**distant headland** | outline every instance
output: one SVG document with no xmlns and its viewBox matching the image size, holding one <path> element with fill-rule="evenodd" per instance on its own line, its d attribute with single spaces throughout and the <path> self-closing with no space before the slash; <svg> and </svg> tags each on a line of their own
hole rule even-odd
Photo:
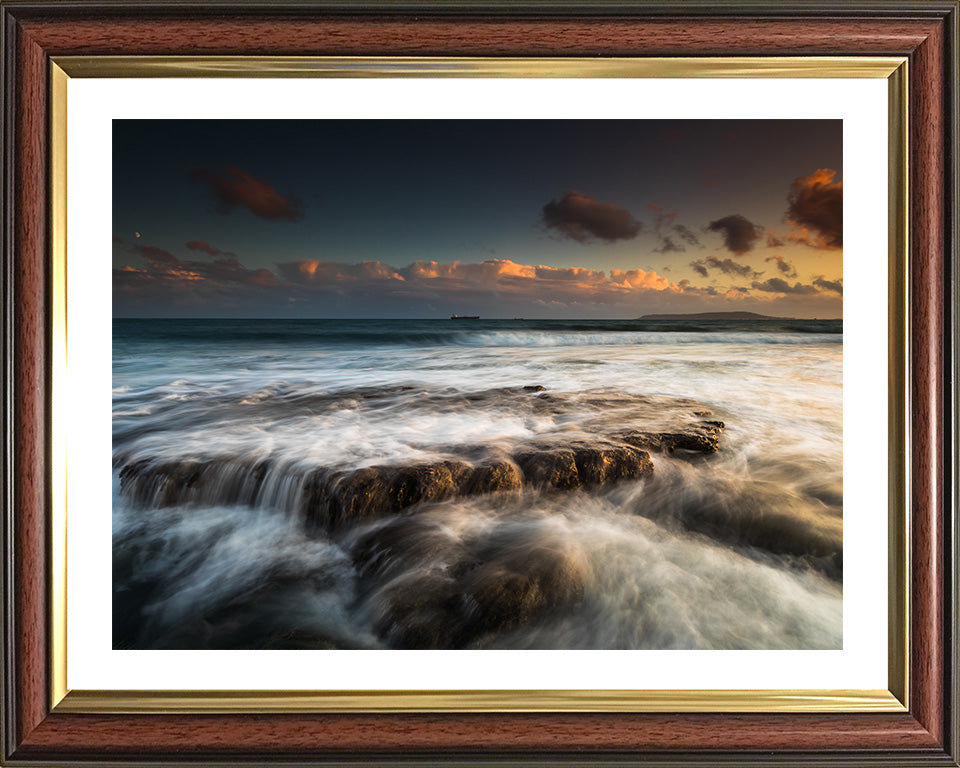
<svg viewBox="0 0 960 768">
<path fill-rule="evenodd" d="M 637 319 L 644 320 L 688 320 L 692 319 L 701 320 L 775 320 L 792 319 L 780 317 L 764 315 L 746 311 L 731 311 L 729 312 L 717 312 L 674 314 L 650 314 L 644 315 Z"/>
</svg>

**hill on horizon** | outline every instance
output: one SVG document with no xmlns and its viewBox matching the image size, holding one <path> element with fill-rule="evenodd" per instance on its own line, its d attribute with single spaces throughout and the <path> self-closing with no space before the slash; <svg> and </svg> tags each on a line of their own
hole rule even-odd
<svg viewBox="0 0 960 768">
<path fill-rule="evenodd" d="M 717 320 L 728 319 L 732 320 L 763 319 L 794 319 L 784 317 L 764 315 L 747 311 L 730 311 L 726 312 L 685 313 L 673 314 L 646 314 L 637 319 L 646 320 L 694 319 L 711 320 Z"/>
</svg>

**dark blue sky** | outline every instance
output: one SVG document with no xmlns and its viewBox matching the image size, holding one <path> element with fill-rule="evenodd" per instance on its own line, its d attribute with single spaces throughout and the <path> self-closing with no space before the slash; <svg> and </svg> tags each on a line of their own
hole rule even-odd
<svg viewBox="0 0 960 768">
<path fill-rule="evenodd" d="M 801 316 L 840 316 L 842 265 L 842 123 L 838 121 L 391 121 L 126 121 L 114 121 L 114 313 L 119 316 L 431 317 L 457 311 L 487 316 L 630 317 L 650 311 L 750 310 Z"/>
</svg>

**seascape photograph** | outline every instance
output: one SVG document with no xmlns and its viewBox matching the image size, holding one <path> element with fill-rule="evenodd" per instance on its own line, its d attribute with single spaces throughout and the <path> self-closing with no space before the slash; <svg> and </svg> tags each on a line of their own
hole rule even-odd
<svg viewBox="0 0 960 768">
<path fill-rule="evenodd" d="M 113 120 L 112 232 L 112 636 L 114 649 L 836 650 L 843 648 L 843 129 L 842 120 Z"/>
</svg>

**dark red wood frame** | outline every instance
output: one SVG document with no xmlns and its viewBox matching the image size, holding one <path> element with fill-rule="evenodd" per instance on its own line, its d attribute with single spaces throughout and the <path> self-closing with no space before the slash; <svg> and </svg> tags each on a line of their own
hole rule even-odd
<svg viewBox="0 0 960 768">
<path fill-rule="evenodd" d="M 824 764 L 957 765 L 955 422 L 955 363 L 957 2 L 749 3 L 598 4 L 589 6 L 397 5 L 264 4 L 138 0 L 128 3 L 0 0 L 3 29 L 3 159 L 4 417 L 5 451 L 3 759 L 9 766 L 61 762 L 132 763 L 458 763 Z M 49 330 L 47 77 L 51 55 L 186 54 L 585 56 L 714 55 L 897 55 L 910 59 L 910 353 L 912 459 L 911 711 L 904 714 L 716 715 L 627 714 L 325 715 L 72 715 L 51 713 L 48 701 L 48 474 Z"/>
</svg>

